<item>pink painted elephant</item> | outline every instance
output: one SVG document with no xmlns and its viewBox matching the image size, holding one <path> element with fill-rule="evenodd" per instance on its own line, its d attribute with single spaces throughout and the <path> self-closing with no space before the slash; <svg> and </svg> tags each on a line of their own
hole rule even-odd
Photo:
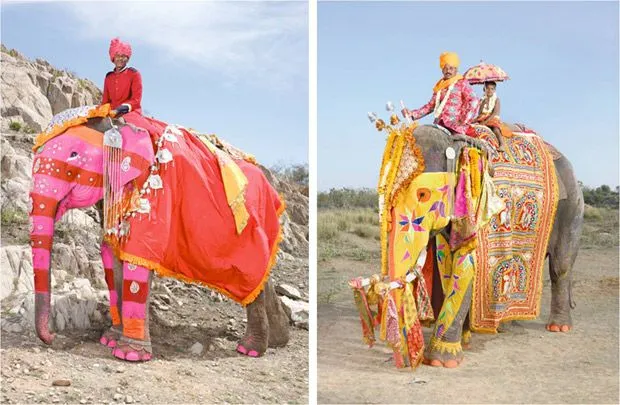
<svg viewBox="0 0 620 405">
<path fill-rule="evenodd" d="M 33 186 L 31 192 L 30 228 L 35 282 L 36 331 L 42 341 L 50 345 L 55 336 L 49 331 L 50 301 L 50 262 L 53 240 L 54 224 L 68 209 L 92 206 L 103 199 L 105 187 L 103 133 L 112 127 L 112 120 L 95 118 L 80 126 L 75 126 L 37 146 L 33 164 Z M 109 291 L 112 327 L 102 335 L 100 342 L 113 349 L 113 356 L 130 361 L 149 361 L 153 355 L 149 333 L 149 310 L 150 286 L 154 269 L 150 261 L 139 262 L 125 258 L 120 266 L 114 266 L 114 260 L 119 251 L 117 246 L 111 246 L 105 237 L 100 249 L 105 271 L 105 278 Z M 271 282 L 267 280 L 268 268 L 254 295 L 241 302 L 247 306 L 247 330 L 236 349 L 241 353 L 253 357 L 261 356 L 268 348 L 285 346 L 289 339 L 288 320 Z M 154 169 L 148 165 L 150 159 L 155 160 L 156 149 L 147 133 L 128 124 L 117 122 L 121 132 L 130 137 L 133 145 L 138 148 L 142 146 L 147 152 L 144 158 L 133 152 L 133 162 L 146 159 L 145 166 L 137 171 L 133 166 L 124 172 L 131 173 L 135 171 L 134 177 Z M 268 183 L 257 166 L 247 164 L 243 167 L 249 181 L 248 193 L 257 190 L 277 195 Z M 260 233 L 265 220 L 250 211 L 248 221 L 255 233 L 254 238 Z M 279 224 L 271 206 L 263 206 L 261 213 L 268 216 L 279 232 Z M 277 251 L 277 241 L 262 242 L 262 248 Z M 247 252 L 251 262 L 254 251 L 240 245 L 241 253 Z M 140 228 L 136 227 L 132 236 L 133 240 L 140 240 Z M 210 222 L 200 223 L 202 233 L 209 229 Z M 230 264 L 230 268 L 237 271 L 241 264 Z M 264 268 L 266 263 L 256 259 Z M 206 247 L 194 246 L 197 251 Z M 229 286 L 237 282 L 229 279 Z M 218 290 L 227 293 L 225 287 Z M 193 221 L 204 221 L 200 217 Z M 179 278 L 189 280 L 188 276 Z"/>
</svg>

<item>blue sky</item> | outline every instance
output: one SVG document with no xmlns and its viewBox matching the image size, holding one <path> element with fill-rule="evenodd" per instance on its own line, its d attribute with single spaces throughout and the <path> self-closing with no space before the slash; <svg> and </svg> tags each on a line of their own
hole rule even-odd
<svg viewBox="0 0 620 405">
<path fill-rule="evenodd" d="M 83 2 L 9 3 L 2 1 L 1 41 L 8 47 L 16 49 L 31 59 L 42 57 L 58 68 L 66 68 L 102 87 L 105 74 L 113 67 L 108 56 L 109 41 L 116 36 L 131 43 L 134 52 L 129 64 L 141 71 L 144 87 L 142 109 L 161 120 L 217 134 L 234 145 L 254 155 L 264 165 L 308 163 L 308 7 L 306 2 L 269 3 L 216 2 Z"/>
<path fill-rule="evenodd" d="M 521 122 L 536 130 L 570 159 L 579 179 L 591 187 L 606 184 L 614 187 L 619 184 L 619 83 L 618 2 L 413 2 L 333 3 L 319 2 L 318 13 L 318 187 L 320 192 L 335 187 L 375 187 L 384 143 L 384 135 L 376 131 L 366 117 L 368 110 L 387 118 L 385 103 L 391 100 L 397 107 L 401 98 L 410 109 L 418 108 L 430 99 L 433 85 L 441 76 L 437 58 L 442 51 L 456 51 L 461 57 L 461 72 L 483 60 L 500 66 L 510 74 L 511 80 L 498 85 L 498 94 L 502 102 L 502 118 L 509 122 Z M 420 122 L 431 123 L 432 117 L 428 116 Z M 482 88 L 476 85 L 476 91 L 480 96 Z"/>
</svg>

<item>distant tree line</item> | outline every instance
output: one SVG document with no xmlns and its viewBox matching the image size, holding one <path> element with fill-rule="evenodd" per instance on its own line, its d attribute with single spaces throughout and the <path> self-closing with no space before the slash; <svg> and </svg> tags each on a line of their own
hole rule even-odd
<svg viewBox="0 0 620 405">
<path fill-rule="evenodd" d="M 602 185 L 596 188 L 592 188 L 584 185 L 580 182 L 584 198 L 584 202 L 589 205 L 596 207 L 600 207 L 618 209 L 620 202 L 619 195 L 620 187 L 616 187 L 615 191 L 611 189 L 608 185 Z"/>
<path fill-rule="evenodd" d="M 319 192 L 317 196 L 317 206 L 319 209 L 330 208 L 369 208 L 378 209 L 378 196 L 376 190 L 368 188 L 355 189 L 347 188 L 336 189 L 332 188 L 329 192 Z"/>
<path fill-rule="evenodd" d="M 276 175 L 280 179 L 282 179 L 290 183 L 296 184 L 302 187 L 308 187 L 309 183 L 309 168 L 307 163 L 305 164 L 277 165 L 270 168 L 270 171 Z"/>
</svg>

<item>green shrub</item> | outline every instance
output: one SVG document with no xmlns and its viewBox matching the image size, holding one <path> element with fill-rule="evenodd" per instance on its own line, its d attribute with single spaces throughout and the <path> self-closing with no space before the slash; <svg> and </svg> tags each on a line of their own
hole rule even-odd
<svg viewBox="0 0 620 405">
<path fill-rule="evenodd" d="M 589 220 L 598 220 L 602 219 L 602 215 L 599 209 L 598 208 L 587 205 L 586 204 L 584 211 L 584 219 Z"/>
<path fill-rule="evenodd" d="M 595 207 L 603 207 L 607 208 L 618 209 L 620 203 L 619 192 L 620 190 L 618 186 L 614 191 L 607 185 L 602 185 L 596 188 L 591 188 L 580 183 L 583 192 L 584 202 L 589 205 Z"/>
<path fill-rule="evenodd" d="M 354 228 L 353 233 L 356 235 L 363 238 L 368 238 L 375 237 L 379 235 L 379 229 L 380 228 L 367 225 L 358 225 Z"/>
<path fill-rule="evenodd" d="M 0 216 L 1 220 L 1 224 L 4 226 L 15 225 L 23 225 L 28 223 L 28 217 L 27 213 L 19 209 L 11 207 L 3 208 Z"/>
<path fill-rule="evenodd" d="M 303 187 L 307 187 L 309 183 L 309 167 L 307 163 L 305 164 L 280 165 L 276 165 L 270 168 L 270 171 L 275 174 L 278 178 L 282 179 L 290 183 L 293 183 Z"/>
<path fill-rule="evenodd" d="M 20 122 L 16 121 L 11 121 L 9 125 L 9 128 L 14 131 L 20 131 L 22 127 L 22 125 Z"/>
<path fill-rule="evenodd" d="M 349 224 L 346 218 L 338 218 L 337 223 L 337 229 L 344 232 L 348 231 L 349 227 Z"/>
<path fill-rule="evenodd" d="M 317 230 L 317 236 L 319 240 L 330 240 L 335 239 L 338 235 L 338 231 L 336 223 L 326 221 L 322 221 L 319 219 Z"/>
<path fill-rule="evenodd" d="M 587 206 L 584 212 L 584 222 L 580 242 L 581 248 L 603 248 L 618 247 L 620 243 L 620 221 L 618 209 L 604 208 L 598 208 Z"/>
</svg>

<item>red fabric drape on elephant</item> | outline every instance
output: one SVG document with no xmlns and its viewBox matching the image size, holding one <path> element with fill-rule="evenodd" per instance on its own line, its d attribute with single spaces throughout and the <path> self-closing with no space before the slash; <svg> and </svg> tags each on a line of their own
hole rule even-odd
<svg viewBox="0 0 620 405">
<path fill-rule="evenodd" d="M 163 189 L 153 190 L 147 195 L 151 208 L 150 213 L 130 218 L 130 234 L 128 239 L 119 246 L 121 259 L 155 269 L 160 275 L 175 277 L 186 281 L 203 283 L 222 292 L 242 304 L 249 304 L 260 292 L 275 258 L 280 233 L 279 216 L 285 207 L 276 191 L 267 181 L 259 167 L 242 160 L 235 161 L 247 178 L 248 184 L 245 194 L 245 205 L 249 214 L 247 226 L 241 233 L 237 233 L 234 216 L 226 198 L 221 172 L 216 156 L 196 137 L 185 130 L 176 142 L 165 142 L 163 147 L 172 153 L 173 161 L 161 165 L 159 172 L 163 183 Z M 166 123 L 130 113 L 125 116 L 127 122 L 149 130 L 153 139 L 157 140 L 165 130 Z"/>
</svg>

